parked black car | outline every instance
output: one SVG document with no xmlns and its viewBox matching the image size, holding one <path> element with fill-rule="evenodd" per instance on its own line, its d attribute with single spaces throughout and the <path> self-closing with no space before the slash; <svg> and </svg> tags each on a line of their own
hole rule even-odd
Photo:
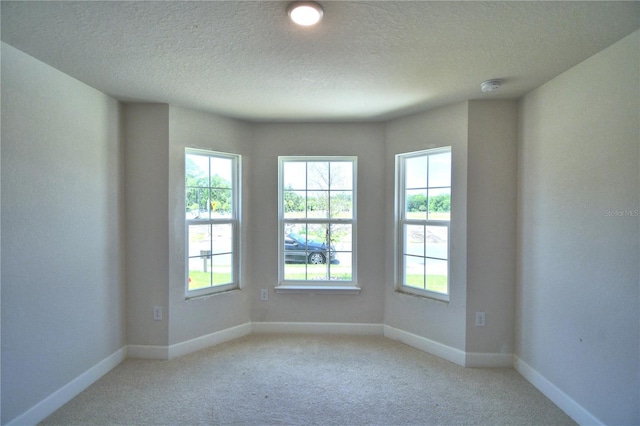
<svg viewBox="0 0 640 426">
<path fill-rule="evenodd" d="M 335 249 L 332 244 L 329 251 L 325 243 L 312 240 L 308 240 L 303 236 L 293 233 L 285 235 L 285 262 L 292 263 L 325 264 L 328 257 L 332 263 L 335 261 Z"/>
</svg>

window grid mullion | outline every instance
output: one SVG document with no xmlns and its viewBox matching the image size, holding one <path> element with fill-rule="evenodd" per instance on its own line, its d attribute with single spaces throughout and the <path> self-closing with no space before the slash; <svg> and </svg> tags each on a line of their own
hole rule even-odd
<svg viewBox="0 0 640 426">
<path fill-rule="evenodd" d="M 399 266 L 397 276 L 399 280 L 398 285 L 406 288 L 410 291 L 416 288 L 408 285 L 408 272 L 406 263 L 408 257 L 424 259 L 422 267 L 423 272 L 422 289 L 415 293 L 431 296 L 433 290 L 427 288 L 427 280 L 428 274 L 427 259 L 445 261 L 447 265 L 446 293 L 443 300 L 448 300 L 450 285 L 449 281 L 450 257 L 450 220 L 435 220 L 431 218 L 429 206 L 429 202 L 432 191 L 451 190 L 451 185 L 440 185 L 431 187 L 431 180 L 429 174 L 433 161 L 433 155 L 451 152 L 451 148 L 440 148 L 435 150 L 424 151 L 407 154 L 398 154 L 396 158 L 397 174 L 396 173 L 397 187 L 397 244 L 398 254 L 396 258 Z M 447 248 L 446 259 L 435 257 L 438 253 L 431 252 L 428 257 L 427 252 L 427 227 L 446 227 L 447 239 Z M 407 160 L 421 157 L 426 156 L 426 187 L 420 186 L 406 187 L 408 180 Z M 426 190 L 426 219 L 418 219 L 408 218 L 408 194 L 409 190 Z M 407 226 L 421 226 L 423 235 L 422 248 L 423 256 L 416 255 L 407 253 L 408 236 Z M 442 299 L 442 294 L 436 292 L 435 298 Z M 449 162 L 449 174 L 451 166 Z"/>
<path fill-rule="evenodd" d="M 207 186 L 199 185 L 185 185 L 187 194 L 192 189 L 208 192 L 207 200 L 202 201 L 198 198 L 199 210 L 204 204 L 207 214 L 207 219 L 191 219 L 185 218 L 186 234 L 186 254 L 187 262 L 185 294 L 187 298 L 197 297 L 202 295 L 231 290 L 238 287 L 239 273 L 239 199 L 240 179 L 239 175 L 240 163 L 240 156 L 197 149 L 186 148 L 185 153 L 185 163 L 189 157 L 194 161 L 200 161 L 199 169 L 202 174 L 207 173 L 206 179 L 201 175 L 194 174 L 190 176 L 206 182 Z M 202 258 L 211 263 L 211 268 L 208 272 L 209 287 L 198 286 L 191 288 L 191 272 L 189 260 Z M 215 213 L 212 205 L 216 191 L 228 191 L 229 199 L 229 211 L 222 213 L 228 217 L 212 217 Z M 198 255 L 196 247 L 191 247 L 191 228 L 197 226 L 207 226 L 208 242 L 194 240 L 194 244 L 199 244 L 201 250 L 209 253 L 204 255 Z M 214 226 L 229 225 L 228 229 L 230 241 L 226 243 L 214 234 Z M 224 260 L 224 263 L 218 263 L 217 273 L 223 273 L 223 280 L 218 280 L 214 275 L 213 265 L 214 259 Z M 214 246 L 219 243 L 224 245 L 229 244 L 229 248 L 223 248 L 224 252 L 214 253 Z M 214 184 L 213 177 L 222 177 L 222 184 Z M 220 171 L 211 163 L 222 161 Z M 225 260 L 223 256 L 230 256 L 230 264 Z M 188 255 L 192 250 L 196 250 L 196 255 Z M 188 180 L 186 166 L 184 179 Z M 220 195 L 227 195 L 222 192 L 216 192 Z M 197 267 L 193 272 L 198 272 Z"/>
<path fill-rule="evenodd" d="M 341 250 L 332 250 L 334 233 L 333 226 L 348 225 L 351 232 L 349 251 L 343 251 L 350 256 L 347 264 L 351 266 L 348 274 L 350 283 L 355 281 L 355 225 L 356 221 L 355 178 L 356 169 L 355 158 L 350 156 L 348 161 L 344 157 L 338 161 L 347 162 L 351 165 L 350 176 L 352 183 L 351 187 L 348 191 L 351 195 L 352 213 L 350 218 L 332 218 L 332 194 L 334 190 L 331 184 L 332 174 L 331 164 L 335 161 L 332 157 L 280 157 L 279 198 L 280 225 L 281 239 L 286 231 L 297 226 L 306 233 L 305 240 L 326 243 L 325 263 L 322 264 L 326 277 L 323 281 L 332 281 L 332 268 L 333 253 L 339 253 Z M 295 162 L 304 163 L 304 174 L 305 186 L 299 190 L 304 193 L 304 217 L 285 218 L 284 196 L 286 192 L 285 181 L 290 182 L 292 177 L 286 177 L 286 165 Z M 326 212 L 325 217 L 309 217 L 310 201 L 316 200 L 325 206 Z M 286 264 L 284 259 L 288 259 L 284 244 L 281 244 L 280 251 L 282 262 L 280 268 L 280 281 L 298 281 L 294 279 L 285 279 L 288 262 Z M 310 163 L 324 162 L 327 167 L 316 170 L 319 179 L 314 185 L 313 189 L 309 188 L 311 175 Z M 316 279 L 312 281 L 313 267 L 317 270 L 320 265 L 307 264 L 304 269 L 305 282 L 317 283 Z M 311 235 L 309 228 L 315 225 L 326 227 L 326 233 L 320 237 Z M 310 253 L 316 251 L 307 245 L 304 253 Z M 319 187 L 315 187 L 316 183 Z"/>
</svg>

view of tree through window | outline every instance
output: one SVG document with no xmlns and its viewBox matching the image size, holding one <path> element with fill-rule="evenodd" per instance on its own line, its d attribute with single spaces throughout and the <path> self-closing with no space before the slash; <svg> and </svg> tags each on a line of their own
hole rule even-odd
<svg viewBox="0 0 640 426">
<path fill-rule="evenodd" d="M 354 183 L 355 159 L 306 157 L 302 158 L 282 157 L 280 171 L 281 228 L 282 232 L 281 275 L 283 281 L 354 281 L 353 263 L 354 257 L 353 239 L 355 223 Z"/>
</svg>

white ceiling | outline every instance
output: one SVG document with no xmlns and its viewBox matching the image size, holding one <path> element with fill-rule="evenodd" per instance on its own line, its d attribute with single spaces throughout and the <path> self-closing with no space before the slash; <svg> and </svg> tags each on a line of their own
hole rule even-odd
<svg viewBox="0 0 640 426">
<path fill-rule="evenodd" d="M 168 103 L 253 121 L 338 121 L 383 120 L 466 99 L 518 98 L 640 27 L 640 1 L 610 2 L 533 2 L 321 1 L 325 18 L 314 28 L 297 27 L 289 21 L 286 12 L 288 2 L 270 1 L 152 2 L 1 2 L 1 40 L 120 100 Z M 479 83 L 492 77 L 506 80 L 499 92 L 481 93 Z"/>
</svg>

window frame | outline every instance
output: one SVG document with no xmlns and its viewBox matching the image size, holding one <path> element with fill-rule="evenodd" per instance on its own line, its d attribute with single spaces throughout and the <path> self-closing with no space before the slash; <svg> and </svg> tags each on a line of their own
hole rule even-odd
<svg viewBox="0 0 640 426">
<path fill-rule="evenodd" d="M 184 186 L 185 202 L 183 207 L 185 214 L 185 262 L 184 285 L 185 299 L 191 299 L 204 296 L 222 293 L 234 290 L 240 289 L 240 247 L 241 189 L 241 164 L 242 156 L 237 154 L 194 148 L 185 148 L 184 157 L 185 170 L 184 175 Z M 231 204 L 232 208 L 231 217 L 227 218 L 187 219 L 186 202 L 188 188 L 186 184 L 186 163 L 187 155 L 196 155 L 231 160 Z M 231 232 L 232 240 L 231 266 L 232 282 L 227 284 L 215 285 L 201 289 L 189 290 L 189 259 L 189 231 L 190 225 L 219 225 L 222 224 L 230 224 L 232 228 Z M 211 189 L 211 181 L 208 188 Z"/>
<path fill-rule="evenodd" d="M 357 281 L 357 156 L 278 156 L 278 281 L 274 291 L 278 293 L 327 293 L 356 294 L 360 292 Z M 351 164 L 352 180 L 352 215 L 351 219 L 337 218 L 284 218 L 284 203 L 284 170 L 285 164 L 290 162 L 342 162 L 347 162 Z M 352 267 L 351 280 L 285 280 L 285 230 L 286 224 L 351 224 L 351 263 Z"/>
<path fill-rule="evenodd" d="M 406 195 L 407 191 L 405 179 L 406 160 L 410 159 L 447 153 L 451 154 L 450 173 L 450 184 L 449 189 L 452 198 L 453 196 L 453 151 L 451 146 L 428 149 L 396 154 L 395 159 L 396 180 L 395 191 L 395 245 L 395 271 L 396 291 L 446 302 L 450 302 L 451 290 L 451 216 L 446 220 L 423 219 L 407 219 L 406 214 Z M 430 290 L 405 285 L 405 267 L 404 263 L 405 235 L 404 229 L 405 225 L 432 226 L 447 227 L 447 290 L 446 294 Z M 428 259 L 443 260 L 439 258 L 428 257 L 425 251 L 423 258 Z M 427 189 L 440 187 L 430 187 L 427 180 Z"/>
</svg>

